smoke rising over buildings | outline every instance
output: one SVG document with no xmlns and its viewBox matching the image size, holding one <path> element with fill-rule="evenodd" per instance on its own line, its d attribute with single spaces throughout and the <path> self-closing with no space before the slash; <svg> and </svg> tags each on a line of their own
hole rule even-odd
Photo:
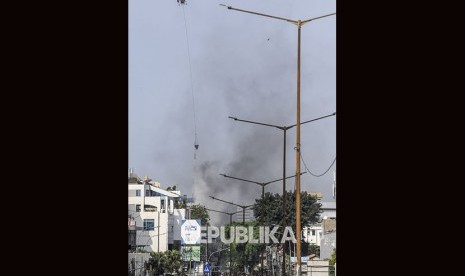
<svg viewBox="0 0 465 276">
<path fill-rule="evenodd" d="M 259 182 L 267 182 L 282 177 L 283 131 L 274 128 L 249 124 L 232 120 L 227 116 L 283 126 L 296 124 L 296 100 L 297 27 L 293 24 L 232 11 L 220 6 L 214 1 L 191 1 L 181 8 L 175 1 L 159 1 L 141 0 L 129 2 L 129 165 L 140 175 L 147 175 L 166 186 L 178 185 L 184 194 L 194 195 L 195 201 L 213 209 L 234 212 L 236 207 L 210 199 L 209 195 L 240 204 L 252 204 L 261 194 L 261 186 L 222 177 L 219 173 Z M 301 121 L 308 120 L 336 112 L 336 42 L 336 17 L 308 23 L 302 27 L 301 94 Z M 314 174 L 325 171 L 336 156 L 336 116 L 301 126 L 301 149 L 305 161 Z M 275 0 L 264 2 L 259 0 L 231 1 L 225 3 L 231 6 L 289 18 L 304 19 L 335 12 L 335 1 L 320 0 L 312 1 L 301 0 L 290 3 Z M 332 200 L 332 172 L 335 166 L 324 177 L 315 178 L 307 173 L 301 177 L 302 190 L 322 192 L 325 200 Z M 287 157 L 286 176 L 295 175 L 295 127 L 287 132 Z M 192 90 L 195 97 L 195 111 L 199 148 L 195 153 Z M 266 191 L 282 193 L 281 181 L 266 186 Z M 229 220 L 227 215 L 211 213 L 212 220 Z M 294 189 L 294 178 L 286 180 L 288 190 Z M 187 52 L 186 26 L 189 42 L 189 56 Z M 191 87 L 189 65 L 193 71 Z"/>
</svg>

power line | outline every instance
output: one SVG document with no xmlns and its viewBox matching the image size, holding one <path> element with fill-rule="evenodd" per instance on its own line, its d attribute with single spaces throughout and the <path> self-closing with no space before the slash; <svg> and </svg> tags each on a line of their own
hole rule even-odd
<svg viewBox="0 0 465 276">
<path fill-rule="evenodd" d="M 191 63 L 190 56 L 190 51 L 188 35 L 186 19 L 184 9 L 184 5 L 183 8 L 182 8 L 185 26 L 185 30 L 187 45 L 188 60 L 189 66 L 190 79 L 193 108 L 194 129 L 195 142 L 194 140 L 195 146 L 194 144 L 196 151 L 198 148 L 198 144 L 196 126 L 196 121 L 195 102 L 194 93 L 192 73 Z M 194 154 L 194 159 L 195 157 L 195 152 Z"/>
<path fill-rule="evenodd" d="M 326 174 L 331 168 L 334 164 L 336 160 L 336 156 L 333 161 L 326 171 L 321 174 L 315 174 L 310 171 L 307 166 L 305 162 L 301 153 L 299 152 L 300 157 L 306 169 L 311 175 L 316 177 L 320 177 Z M 295 150 L 296 150 L 295 146 L 294 149 Z"/>
</svg>

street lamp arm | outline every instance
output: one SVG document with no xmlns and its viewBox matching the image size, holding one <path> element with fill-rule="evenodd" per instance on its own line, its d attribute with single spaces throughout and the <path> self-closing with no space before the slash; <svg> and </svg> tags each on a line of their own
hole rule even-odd
<svg viewBox="0 0 465 276">
<path fill-rule="evenodd" d="M 229 215 L 229 213 L 221 211 L 214 210 L 206 208 L 205 207 L 206 210 L 220 213 L 227 214 Z"/>
<path fill-rule="evenodd" d="M 225 248 L 220 250 L 219 250 L 212 253 L 210 255 L 207 260 L 209 262 L 210 257 L 214 254 L 225 250 L 228 250 L 230 248 Z"/>
<path fill-rule="evenodd" d="M 248 180 L 235 177 L 230 176 L 223 174 L 219 174 L 225 177 L 238 180 L 252 183 L 260 185 L 263 185 L 263 183 L 252 181 Z"/>
<path fill-rule="evenodd" d="M 244 206 L 242 205 L 240 205 L 230 202 L 219 199 L 212 196 L 208 196 L 211 198 L 215 200 L 222 201 L 222 202 L 230 204 L 244 208 Z"/>
<path fill-rule="evenodd" d="M 300 125 L 304 124 L 318 120 L 326 118 L 331 116 L 335 116 L 336 114 L 336 112 L 333 113 L 325 116 L 324 116 L 310 120 L 299 123 L 302 124 Z M 295 123 L 294 125 L 288 126 L 287 129 L 291 128 L 297 125 Z"/>
<path fill-rule="evenodd" d="M 329 14 L 317 17 L 302 21 L 301 22 L 302 25 L 305 23 L 315 20 L 326 17 L 331 16 L 336 14 L 337 13 L 333 13 Z"/>
<path fill-rule="evenodd" d="M 250 11 L 239 9 L 234 8 L 231 6 L 229 6 L 222 4 L 219 5 L 224 6 L 231 10 L 233 10 L 258 15 L 272 18 L 286 21 L 292 23 L 297 23 L 297 21 L 285 18 L 279 17 L 274 16 L 260 13 Z"/>
<path fill-rule="evenodd" d="M 235 119 L 233 120 L 238 121 L 254 124 L 267 126 L 274 127 L 280 129 L 284 129 L 280 126 L 274 125 L 264 123 L 256 122 L 247 120 L 237 119 L 239 118 L 229 116 L 228 118 Z"/>
<path fill-rule="evenodd" d="M 268 182 L 262 184 L 265 185 L 265 186 L 272 183 L 283 180 L 283 178 L 281 178 L 279 179 Z M 293 176 L 289 176 L 284 179 L 286 179 L 295 177 L 295 175 L 291 175 Z M 303 172 L 301 173 L 300 174 L 300 175 L 304 174 L 307 172 Z"/>
<path fill-rule="evenodd" d="M 248 120 L 238 119 L 237 117 L 233 117 L 229 116 L 228 118 L 238 121 L 254 124 L 261 125 L 278 128 L 278 129 L 285 130 L 283 129 L 287 130 L 291 128 L 296 126 L 296 124 L 285 127 L 269 124 L 252 121 Z M 333 113 L 325 116 L 306 121 L 300 123 L 301 125 L 304 124 L 318 120 L 326 118 L 332 116 L 336 115 L 336 112 Z"/>
<path fill-rule="evenodd" d="M 211 211 L 225 214 L 230 215 L 231 215 L 238 213 L 243 211 L 238 211 L 233 213 L 229 213 L 221 211 L 219 211 L 211 209 L 206 208 L 206 210 L 207 210 Z"/>
</svg>

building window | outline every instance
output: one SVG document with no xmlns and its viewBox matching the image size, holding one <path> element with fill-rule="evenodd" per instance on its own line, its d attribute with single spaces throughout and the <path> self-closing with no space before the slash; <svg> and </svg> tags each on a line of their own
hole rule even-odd
<svg viewBox="0 0 465 276">
<path fill-rule="evenodd" d="M 136 197 L 140 197 L 141 195 L 141 190 L 136 190 Z"/>
<path fill-rule="evenodd" d="M 144 219 L 143 224 L 144 230 L 148 231 L 153 230 L 154 230 L 154 219 Z"/>
<path fill-rule="evenodd" d="M 136 212 L 140 212 L 140 208 L 141 206 L 142 205 L 138 204 L 136 206 Z"/>
<path fill-rule="evenodd" d="M 315 230 L 311 230 L 311 235 L 314 236 L 315 236 Z"/>
<path fill-rule="evenodd" d="M 144 205 L 144 211 L 147 212 L 155 212 L 157 211 L 157 207 L 156 206 L 148 205 Z"/>
</svg>

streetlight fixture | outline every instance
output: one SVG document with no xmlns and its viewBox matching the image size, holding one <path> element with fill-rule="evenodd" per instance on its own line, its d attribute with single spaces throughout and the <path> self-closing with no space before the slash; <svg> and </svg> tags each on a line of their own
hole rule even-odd
<svg viewBox="0 0 465 276">
<path fill-rule="evenodd" d="M 224 6 L 228 9 L 252 14 L 286 21 L 290 23 L 295 24 L 298 28 L 298 44 L 297 67 L 297 103 L 296 126 L 296 232 L 300 232 L 301 227 L 300 222 L 300 155 L 300 59 L 301 53 L 300 49 L 301 39 L 301 27 L 308 22 L 323 18 L 337 14 L 333 13 L 305 20 L 294 20 L 250 11 L 235 8 L 222 4 L 219 5 Z M 297 240 L 297 258 L 298 256 L 297 265 L 297 276 L 300 276 L 301 272 L 301 262 L 300 255 L 301 245 L 300 240 Z"/>
<path fill-rule="evenodd" d="M 243 218 L 243 222 L 242 220 L 243 227 L 245 224 L 245 209 L 253 206 L 253 204 L 251 205 L 241 205 L 231 202 L 220 199 L 217 198 L 213 196 L 208 196 L 211 198 L 215 200 L 216 200 L 233 205 L 237 206 L 242 208 Z M 244 244 L 244 249 L 242 255 L 243 253 L 244 271 L 245 271 L 246 264 L 245 257 L 245 246 Z"/>
<path fill-rule="evenodd" d="M 248 180 L 231 176 L 229 176 L 225 174 L 218 174 L 225 177 L 242 181 L 256 184 L 262 186 L 262 199 L 264 199 L 264 190 L 266 185 L 282 180 L 295 177 L 295 175 L 290 176 L 283 178 L 282 178 L 267 182 L 260 182 Z M 306 173 L 307 172 L 302 172 L 301 175 Z M 263 224 L 263 216 L 261 219 Z"/>
<path fill-rule="evenodd" d="M 213 196 L 208 196 L 211 198 L 215 200 L 216 200 L 226 203 L 234 205 L 242 208 L 243 216 L 243 225 L 245 225 L 245 209 L 253 206 L 253 204 L 251 205 L 241 205 L 231 202 L 226 201 L 215 197 Z"/>
<path fill-rule="evenodd" d="M 213 254 L 229 249 L 227 248 L 223 248 L 223 249 L 216 251 L 210 254 L 211 255 L 207 258 L 207 262 L 210 263 L 209 258 L 210 260 L 210 258 Z"/>
<path fill-rule="evenodd" d="M 264 194 L 265 186 L 275 182 L 289 178 L 295 177 L 296 176 L 291 176 L 284 178 L 282 178 L 275 180 L 267 182 L 259 182 L 243 179 L 226 175 L 227 174 L 219 174 L 225 177 L 242 181 L 256 184 L 261 186 L 262 188 L 262 194 L 261 199 L 262 197 L 261 216 L 261 225 L 264 226 L 264 209 L 263 211 L 264 203 Z M 263 275 L 263 259 L 264 258 L 260 257 L 260 262 L 261 266 L 260 271 L 261 269 L 261 275 Z M 260 251 L 264 250 L 263 249 L 262 246 Z M 304 172 L 300 174 L 303 174 L 307 172 Z"/>
<path fill-rule="evenodd" d="M 234 212 L 230 213 L 221 211 L 214 210 L 212 209 L 206 208 L 206 210 L 216 212 L 225 214 L 229 215 L 230 219 L 230 226 L 232 223 L 232 215 L 237 214 L 235 213 L 240 213 L 241 211 Z M 229 244 L 229 271 L 231 276 L 231 267 L 232 263 L 231 250 L 231 244 Z"/>
<path fill-rule="evenodd" d="M 226 214 L 230 216 L 230 224 L 232 224 L 232 215 L 234 215 L 234 214 L 242 212 L 242 211 L 233 212 L 231 213 L 220 211 L 215 210 L 207 208 L 205 208 L 206 210 L 220 213 Z"/>
<path fill-rule="evenodd" d="M 282 177 L 283 183 L 283 201 L 282 210 L 283 216 L 282 225 L 283 229 L 286 227 L 285 216 L 286 211 L 285 207 L 286 201 L 286 184 L 285 179 L 288 179 L 285 177 L 286 171 L 286 138 L 287 130 L 292 128 L 297 125 L 281 126 L 270 124 L 252 121 L 248 120 L 244 120 L 229 116 L 228 118 L 232 119 L 236 121 L 244 122 L 248 123 L 276 128 L 282 130 L 284 135 L 283 136 L 283 179 Z M 334 113 L 313 119 L 302 122 L 299 124 L 305 124 L 336 115 L 336 111 Z M 283 258 L 282 271 L 285 271 L 285 258 Z M 284 251 L 287 244 L 283 243 L 283 249 Z M 300 189 L 299 191 L 299 198 L 300 196 Z M 300 174 L 299 177 L 300 179 Z"/>
</svg>

